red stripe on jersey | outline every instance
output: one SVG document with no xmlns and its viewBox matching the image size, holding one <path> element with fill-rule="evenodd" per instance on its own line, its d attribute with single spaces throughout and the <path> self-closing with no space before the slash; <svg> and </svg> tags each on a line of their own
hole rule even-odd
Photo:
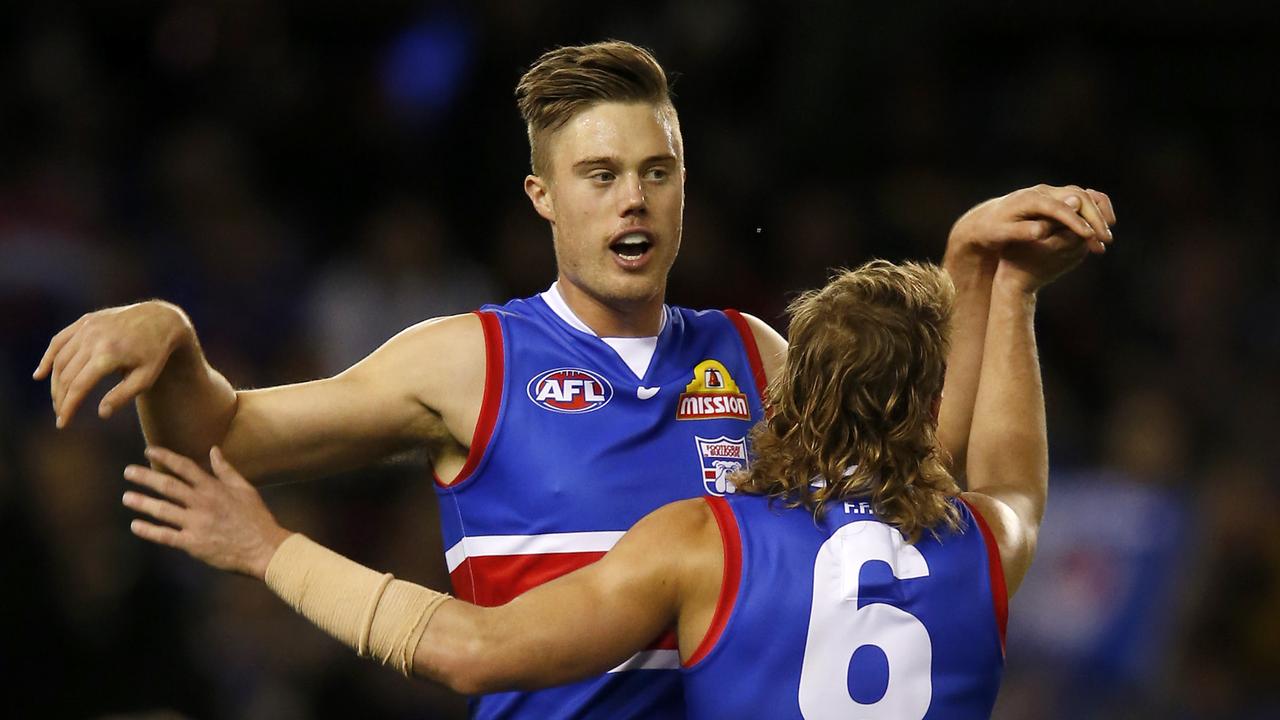
<svg viewBox="0 0 1280 720">
<path fill-rule="evenodd" d="M 592 563 L 605 555 L 604 551 L 553 553 L 530 555 L 498 555 L 466 558 L 450 575 L 456 594 L 460 599 L 485 607 L 502 605 L 530 589 Z"/>
<path fill-rule="evenodd" d="M 1007 588 L 998 546 L 990 529 L 985 519 L 978 509 L 966 500 L 960 498 L 968 507 L 975 518 L 984 539 L 988 555 L 990 580 L 992 590 L 994 609 L 1000 638 L 1002 653 L 1004 652 L 1008 614 L 1008 599 Z"/>
<path fill-rule="evenodd" d="M 704 496 L 719 527 L 723 547 L 724 563 L 721 588 L 714 613 L 706 634 L 692 655 L 683 663 L 683 667 L 690 668 L 702 660 L 714 648 L 722 634 L 735 604 L 741 579 L 742 568 L 741 541 L 736 520 L 726 500 L 722 497 Z"/>
<path fill-rule="evenodd" d="M 732 309 L 724 309 L 724 313 L 731 321 L 741 337 L 746 350 L 756 386 L 762 402 L 764 402 L 767 380 L 764 370 L 759 349 L 752 331 L 746 320 L 739 311 Z"/>
<path fill-rule="evenodd" d="M 466 479 L 475 470 L 483 456 L 493 432 L 500 407 L 504 373 L 504 354 L 501 327 L 496 314 L 476 310 L 475 315 L 481 320 L 486 352 L 486 375 L 481 407 L 465 464 L 456 477 L 445 483 L 436 474 L 435 481 L 442 487 L 449 487 Z"/>
</svg>

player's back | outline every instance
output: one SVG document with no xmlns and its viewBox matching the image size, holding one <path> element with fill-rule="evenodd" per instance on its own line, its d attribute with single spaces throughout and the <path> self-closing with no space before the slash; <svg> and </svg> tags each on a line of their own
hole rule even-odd
<svg viewBox="0 0 1280 720">
<path fill-rule="evenodd" d="M 804 509 L 785 509 L 763 497 L 740 494 L 723 498 L 709 498 L 726 546 L 724 586 L 708 638 L 687 663 L 684 677 L 689 718 L 893 718 L 897 720 L 990 717 L 1002 671 L 1006 597 L 998 553 L 988 530 L 969 505 L 955 499 L 963 521 L 959 532 L 926 533 L 912 546 L 898 530 L 877 520 L 866 502 L 836 504 L 818 521 Z"/>
</svg>

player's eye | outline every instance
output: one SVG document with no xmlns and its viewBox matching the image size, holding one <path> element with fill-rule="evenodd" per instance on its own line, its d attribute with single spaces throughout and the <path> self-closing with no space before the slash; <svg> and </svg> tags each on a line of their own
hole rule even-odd
<svg viewBox="0 0 1280 720">
<path fill-rule="evenodd" d="M 615 174 L 609 171 L 601 170 L 591 173 L 588 177 L 593 181 L 600 184 L 606 184 L 611 182 L 616 179 Z"/>
<path fill-rule="evenodd" d="M 645 174 L 648 180 L 661 182 L 666 180 L 670 175 L 666 168 L 656 167 L 651 169 Z"/>
</svg>

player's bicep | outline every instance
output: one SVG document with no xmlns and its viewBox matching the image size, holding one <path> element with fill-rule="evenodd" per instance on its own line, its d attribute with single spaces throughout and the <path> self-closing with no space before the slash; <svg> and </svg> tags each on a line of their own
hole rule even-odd
<svg viewBox="0 0 1280 720">
<path fill-rule="evenodd" d="M 528 592 L 503 608 L 507 620 L 501 624 L 519 628 L 524 637 L 513 646 L 521 655 L 537 659 L 527 676 L 515 683 L 517 687 L 541 687 L 588 677 L 612 669 L 637 652 L 646 648 L 676 621 L 674 582 L 668 576 L 672 569 L 660 562 L 651 534 L 630 532 L 609 554 L 596 563 Z"/>
<path fill-rule="evenodd" d="M 452 441 L 454 432 L 444 411 L 463 416 L 467 409 L 466 398 L 478 398 L 483 382 L 483 343 L 474 315 L 427 322 L 402 332 L 356 365 L 335 377 L 298 384 L 239 392 L 237 412 L 223 444 L 227 457 L 253 479 L 351 469 L 412 445 Z M 459 417 L 455 425 L 462 427 L 467 421 Z M 478 364 L 480 371 L 461 370 Z"/>
<path fill-rule="evenodd" d="M 667 506 L 639 521 L 604 558 L 595 563 L 533 589 L 504 606 L 483 611 L 479 632 L 483 639 L 471 647 L 469 666 L 483 677 L 465 684 L 489 691 L 505 689 L 532 689 L 570 682 L 606 672 L 647 647 L 675 625 L 678 615 L 681 586 L 678 546 L 685 531 L 672 515 L 688 514 Z M 451 662 L 446 658 L 437 658 L 435 662 Z"/>
</svg>

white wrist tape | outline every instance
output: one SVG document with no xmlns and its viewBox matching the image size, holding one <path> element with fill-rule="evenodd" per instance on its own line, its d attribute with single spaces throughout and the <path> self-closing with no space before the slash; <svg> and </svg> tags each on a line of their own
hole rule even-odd
<svg viewBox="0 0 1280 720">
<path fill-rule="evenodd" d="M 414 652 L 434 612 L 450 596 L 373 571 L 318 544 L 301 534 L 294 534 L 284 541 L 270 560 L 266 574 L 266 584 L 283 600 L 318 627 L 353 648 L 362 657 L 375 657 L 384 665 L 394 661 L 402 674 L 412 676 Z"/>
</svg>

